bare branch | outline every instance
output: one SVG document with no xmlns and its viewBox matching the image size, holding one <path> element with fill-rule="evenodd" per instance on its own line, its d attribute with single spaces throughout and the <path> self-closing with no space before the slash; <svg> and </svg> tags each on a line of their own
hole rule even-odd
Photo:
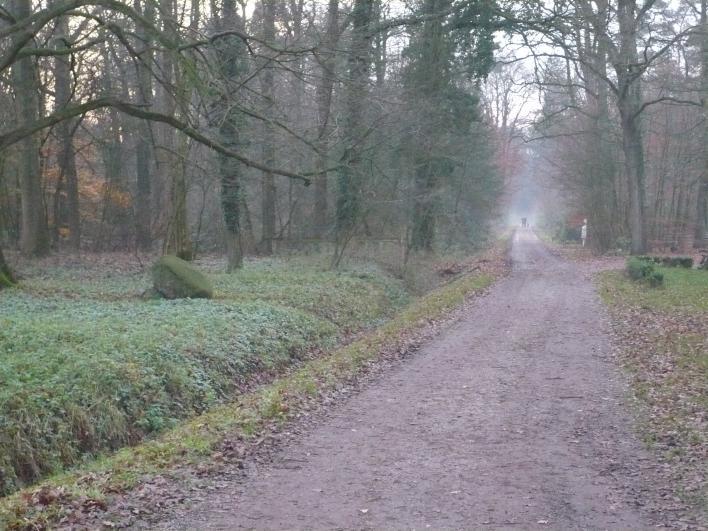
<svg viewBox="0 0 708 531">
<path fill-rule="evenodd" d="M 647 107 L 660 103 L 671 103 L 679 105 L 690 105 L 699 107 L 703 107 L 701 101 L 685 100 L 676 98 L 668 96 L 664 96 L 656 99 L 644 102 L 634 114 L 633 117 L 635 118 L 641 114 Z"/>
<path fill-rule="evenodd" d="M 193 127 L 172 116 L 146 110 L 138 106 L 110 97 L 103 97 L 84 103 L 65 107 L 60 109 L 48 116 L 7 133 L 0 135 L 0 151 L 45 128 L 50 127 L 64 120 L 98 109 L 110 107 L 132 116 L 154 122 L 160 122 L 168 124 L 199 143 L 206 146 L 223 155 L 237 160 L 247 166 L 267 172 L 302 181 L 306 185 L 310 185 L 310 179 L 305 175 L 287 170 L 276 168 L 272 168 L 250 159 L 230 149 L 201 133 Z"/>
</svg>

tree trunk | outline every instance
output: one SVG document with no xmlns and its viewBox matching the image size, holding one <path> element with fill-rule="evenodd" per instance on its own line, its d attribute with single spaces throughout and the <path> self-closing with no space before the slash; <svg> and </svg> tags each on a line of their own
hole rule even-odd
<svg viewBox="0 0 708 531">
<path fill-rule="evenodd" d="M 75 120 L 65 120 L 56 125 L 56 133 L 59 143 L 59 165 L 62 177 L 66 184 L 67 201 L 66 206 L 66 215 L 69 232 L 68 244 L 71 249 L 77 252 L 80 248 L 81 234 L 78 181 L 73 142 Z M 59 55 L 54 58 L 55 84 L 55 99 L 57 109 L 65 106 L 71 101 L 71 66 L 69 56 L 63 56 Z M 61 50 L 67 48 L 67 41 L 69 29 L 67 17 L 62 17 L 58 20 L 56 37 L 59 41 L 57 48 Z"/>
<path fill-rule="evenodd" d="M 338 182 L 339 186 L 337 204 L 337 246 L 341 247 L 351 238 L 361 212 L 361 194 L 364 177 L 362 169 L 363 118 L 363 109 L 368 93 L 369 74 L 371 63 L 371 37 L 369 28 L 373 11 L 373 0 L 356 0 L 351 13 L 352 25 L 351 49 L 348 55 L 348 71 L 345 98 L 344 151 Z M 341 255 L 341 248 L 334 256 Z"/>
<path fill-rule="evenodd" d="M 105 123 L 104 134 L 100 145 L 104 168 L 104 175 L 105 183 L 104 188 L 100 230 L 94 246 L 95 250 L 110 249 L 116 248 L 113 239 L 115 228 L 120 226 L 124 213 L 122 205 L 115 199 L 126 191 L 126 183 L 124 175 L 124 123 L 118 111 L 113 108 L 108 108 Z M 103 89 L 107 94 L 114 94 L 120 91 L 116 83 L 121 83 L 121 75 L 115 75 L 112 68 L 115 64 L 112 51 L 105 42 L 102 48 L 103 63 L 106 67 L 106 71 L 102 79 Z M 108 231 L 104 232 L 107 227 Z"/>
<path fill-rule="evenodd" d="M 189 152 L 190 147 L 187 137 L 182 135 L 175 139 L 176 133 L 172 129 L 170 138 L 172 143 L 179 142 L 177 154 L 171 154 L 172 164 L 171 174 L 168 178 L 170 182 L 169 215 L 167 232 L 164 250 L 165 254 L 173 254 L 185 260 L 192 260 L 194 256 L 194 249 L 190 238 L 187 207 L 188 191 L 187 180 Z M 177 104 L 184 106 L 188 105 L 192 98 L 191 82 L 183 73 L 179 65 L 172 62 L 174 73 L 174 85 L 178 100 Z M 200 14 L 198 1 L 191 0 L 190 28 L 195 34 L 198 30 L 199 18 Z M 170 35 L 174 38 L 177 37 L 171 22 L 168 26 Z M 174 114 L 178 105 L 174 105 L 170 111 Z"/>
<path fill-rule="evenodd" d="M 695 240 L 699 246 L 704 246 L 706 237 L 708 233 L 708 0 L 701 0 L 701 10 L 700 14 L 701 32 L 701 68 L 700 72 L 701 80 L 701 100 L 704 120 L 703 129 L 703 174 L 698 184 L 696 217 Z"/>
<path fill-rule="evenodd" d="M 169 203 L 169 215 L 164 250 L 164 254 L 173 254 L 185 260 L 192 260 L 194 256 L 188 225 L 186 169 L 189 146 L 187 138 L 182 138 L 180 142 L 179 153 L 183 160 L 178 161 L 171 179 Z"/>
<path fill-rule="evenodd" d="M 20 249 L 25 256 L 34 257 L 49 254 L 49 236 L 42 192 L 38 143 L 36 134 L 19 141 L 19 171 L 21 190 L 21 232 Z M 23 123 L 28 124 L 39 120 L 39 90 L 34 59 L 30 56 L 17 60 L 12 67 L 12 75 L 19 120 Z M 19 20 L 29 17 L 32 11 L 31 0 L 12 0 L 9 4 L 12 15 Z"/>
<path fill-rule="evenodd" d="M 294 234 L 301 236 L 310 235 L 299 229 L 305 226 L 302 207 L 306 196 L 310 191 L 306 189 L 291 178 L 288 182 L 288 202 L 287 209 L 282 209 L 277 215 L 279 222 L 279 228 L 276 232 L 276 237 L 292 239 Z M 302 99 L 307 97 L 307 89 L 303 74 L 306 70 L 304 54 L 298 54 L 293 61 L 292 72 L 288 73 L 289 80 L 284 82 L 292 87 L 287 101 L 292 107 L 291 121 L 297 124 L 306 124 L 309 118 L 304 111 L 309 105 Z M 290 32 L 293 45 L 301 47 L 305 45 L 303 24 L 305 13 L 305 0 L 289 0 Z M 309 163 L 300 149 L 293 151 L 291 164 L 295 167 L 305 167 Z M 283 214 L 287 212 L 287 218 Z M 282 228 L 286 226 L 286 232 Z M 317 161 L 313 165 L 317 166 Z"/>
<path fill-rule="evenodd" d="M 703 181 L 698 183 L 696 225 L 695 239 L 694 244 L 702 247 L 706 247 L 706 237 L 708 234 L 708 181 L 704 177 Z M 705 162 L 706 166 L 708 166 L 708 161 Z"/>
<path fill-rule="evenodd" d="M 262 229 L 261 252 L 266 255 L 271 255 L 273 251 L 273 240 L 275 236 L 276 214 L 275 204 L 276 198 L 276 190 L 274 176 L 271 172 L 265 171 L 262 177 Z M 261 80 L 262 93 L 266 106 L 265 117 L 271 117 L 273 113 L 274 97 L 274 65 L 272 61 L 272 52 L 266 48 L 264 52 L 266 62 Z M 263 18 L 263 38 L 266 44 L 275 44 L 275 12 L 276 4 L 275 0 L 263 0 L 263 7 L 264 11 Z M 263 131 L 262 154 L 264 164 L 269 167 L 274 167 L 275 154 L 273 126 L 267 122 L 263 122 Z"/>
<path fill-rule="evenodd" d="M 231 35 L 224 35 L 214 42 L 223 91 L 217 103 L 219 114 L 219 136 L 222 144 L 235 151 L 239 146 L 239 130 L 242 120 L 241 113 L 230 104 L 227 95 L 233 94 L 234 87 L 238 85 L 241 69 L 241 57 L 244 51 L 243 41 L 238 37 Z M 241 227 L 241 216 L 242 193 L 240 180 L 242 168 L 239 162 L 221 154 L 220 159 L 221 189 L 221 202 L 225 225 L 227 254 L 227 273 L 243 267 L 243 254 Z M 234 0 L 223 0 L 222 15 L 217 26 L 222 33 L 230 28 L 243 29 L 241 19 L 237 14 Z"/>
<path fill-rule="evenodd" d="M 580 118 L 587 120 L 588 139 L 587 154 L 584 165 L 585 173 L 584 187 L 586 192 L 584 199 L 584 209 L 589 221 L 589 245 L 600 253 L 608 250 L 615 242 L 618 235 L 615 231 L 617 216 L 615 194 L 616 169 L 609 109 L 609 90 L 605 79 L 607 75 L 607 42 L 597 35 L 605 34 L 608 6 L 606 1 L 596 2 L 598 13 L 594 14 L 588 2 L 580 4 L 587 15 L 584 20 L 578 19 L 577 23 L 583 26 L 576 29 L 576 38 L 584 81 L 585 97 L 587 109 Z M 596 26 L 592 28 L 591 17 L 596 21 Z"/>
<path fill-rule="evenodd" d="M 15 281 L 12 272 L 9 267 L 5 259 L 1 245 L 0 247 L 0 290 L 4 287 L 9 287 L 13 285 Z"/>
<path fill-rule="evenodd" d="M 240 197 L 240 205 L 239 205 L 241 225 L 241 245 L 244 256 L 256 254 L 257 250 L 257 244 L 254 232 L 249 207 L 243 192 Z"/>
<path fill-rule="evenodd" d="M 323 238 L 327 233 L 328 209 L 328 176 L 327 169 L 329 162 L 329 148 L 328 135 L 330 131 L 330 119 L 333 89 L 335 76 L 336 56 L 335 48 L 339 35 L 338 21 L 339 15 L 339 0 L 329 0 L 327 15 L 327 26 L 324 38 L 321 44 L 319 57 L 320 69 L 320 77 L 317 83 L 316 90 L 318 128 L 317 145 L 319 152 L 317 163 L 317 174 L 314 184 L 314 233 L 316 237 Z"/>
<path fill-rule="evenodd" d="M 447 58 L 444 39 L 448 37 L 444 32 L 440 19 L 433 18 L 424 22 L 415 41 L 420 50 L 416 58 L 417 64 L 412 66 L 410 86 L 411 106 L 420 108 L 418 117 L 420 129 L 413 138 L 414 150 L 415 172 L 410 246 L 411 250 L 429 252 L 433 249 L 437 211 L 435 194 L 439 177 L 451 174 L 451 168 L 445 168 L 445 164 L 440 161 L 439 146 L 434 140 L 436 133 L 435 129 L 440 123 L 438 111 L 441 105 L 438 100 L 446 87 L 447 83 L 445 72 Z M 448 0 L 426 0 L 423 5 L 423 14 L 433 15 L 449 7 Z"/>
<path fill-rule="evenodd" d="M 225 224 L 227 253 L 227 272 L 232 272 L 242 267 L 244 254 L 242 246 L 241 223 L 241 188 L 240 179 L 241 169 L 238 162 L 223 155 L 220 158 L 221 186 L 221 201 Z M 233 142 L 237 134 L 237 130 L 234 123 L 229 124 L 225 119 L 220 129 L 220 133 L 223 143 L 228 146 L 227 139 Z"/>
<path fill-rule="evenodd" d="M 139 136 L 136 146 L 136 173 L 135 228 L 136 246 L 138 250 L 149 251 L 152 247 L 152 233 L 151 229 L 152 221 L 151 210 L 152 198 L 152 178 L 151 174 L 152 154 L 152 131 L 150 123 L 145 120 L 140 120 L 138 128 Z M 137 101 L 148 109 L 151 105 L 153 100 L 153 87 L 150 69 L 153 54 L 149 34 L 139 24 L 135 30 L 140 42 L 144 43 L 137 66 Z M 144 0 L 142 11 L 140 7 L 140 0 L 134 0 L 134 6 L 147 20 L 154 21 L 155 13 L 153 1 Z"/>
<path fill-rule="evenodd" d="M 419 158 L 417 164 L 415 182 L 415 195 L 410 243 L 410 250 L 432 252 L 435 230 L 435 212 L 433 195 L 435 187 L 435 172 L 432 166 L 432 162 L 427 158 Z"/>
<path fill-rule="evenodd" d="M 644 157 L 641 131 L 637 118 L 632 118 L 637 109 L 632 105 L 620 109 L 622 132 L 622 143 L 624 155 L 624 166 L 629 196 L 629 225 L 631 241 L 631 254 L 644 254 L 647 249 L 645 222 L 645 205 Z"/>
<path fill-rule="evenodd" d="M 637 33 L 636 0 L 618 0 L 618 20 L 620 35 L 619 60 L 615 66 L 618 82 L 618 104 L 622 134 L 622 144 L 624 155 L 624 166 L 629 195 L 629 224 L 632 254 L 643 254 L 647 251 L 645 208 L 645 178 L 644 155 L 640 120 L 641 100 L 640 69 L 636 45 Z"/>
<path fill-rule="evenodd" d="M 384 30 L 376 34 L 374 46 L 374 58 L 376 85 L 379 89 L 383 88 L 385 82 L 388 59 L 387 55 L 388 47 L 388 30 Z M 383 12 L 384 2 L 381 0 L 377 0 L 375 4 L 375 20 L 381 20 L 384 14 Z"/>
<path fill-rule="evenodd" d="M 684 185 L 685 189 L 682 208 L 678 222 L 679 230 L 678 242 L 677 244 L 679 252 L 686 254 L 690 254 L 693 252 L 696 229 L 696 221 L 697 207 L 696 203 L 697 195 L 696 185 L 687 181 Z"/>
</svg>

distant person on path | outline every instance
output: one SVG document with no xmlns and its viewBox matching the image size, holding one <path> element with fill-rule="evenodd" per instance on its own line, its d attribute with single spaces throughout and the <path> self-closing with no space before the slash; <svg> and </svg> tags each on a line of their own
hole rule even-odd
<svg viewBox="0 0 708 531">
<path fill-rule="evenodd" d="M 522 223 L 522 228 L 527 228 L 527 219 L 528 218 L 524 217 L 521 219 Z"/>
<path fill-rule="evenodd" d="M 585 247 L 585 245 L 587 237 L 587 219 L 583 219 L 583 224 L 581 228 L 581 236 L 582 246 Z"/>
</svg>

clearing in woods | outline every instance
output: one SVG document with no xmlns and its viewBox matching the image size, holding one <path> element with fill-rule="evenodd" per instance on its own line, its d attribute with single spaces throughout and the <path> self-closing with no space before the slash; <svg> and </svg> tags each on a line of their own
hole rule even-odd
<svg viewBox="0 0 708 531">
<path fill-rule="evenodd" d="M 278 451 L 272 463 L 246 462 L 245 476 L 210 494 L 208 500 L 184 507 L 160 526 L 164 529 L 416 528 L 475 528 L 638 529 L 651 527 L 648 514 L 640 509 L 645 488 L 641 470 L 650 467 L 623 402 L 627 393 L 617 368 L 611 362 L 607 323 L 591 282 L 576 266 L 549 253 L 530 231 L 519 231 L 513 246 L 514 271 L 455 324 L 409 359 L 348 400 L 330 410 L 322 421 Z"/>
</svg>

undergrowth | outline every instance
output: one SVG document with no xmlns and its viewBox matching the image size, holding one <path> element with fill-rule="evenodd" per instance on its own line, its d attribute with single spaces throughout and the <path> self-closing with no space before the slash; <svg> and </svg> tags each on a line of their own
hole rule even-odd
<svg viewBox="0 0 708 531">
<path fill-rule="evenodd" d="M 213 274 L 217 300 L 142 301 L 138 295 L 150 284 L 143 274 L 92 275 L 68 270 L 42 278 L 25 278 L 19 287 L 3 290 L 0 300 L 0 494 L 7 494 L 24 485 L 104 452 L 133 444 L 230 399 L 248 383 L 251 374 L 273 374 L 308 355 L 312 349 L 330 348 L 346 333 L 377 324 L 407 300 L 399 282 L 374 269 L 339 272 L 322 271 L 304 264 L 293 266 L 275 260 L 250 264 L 236 275 Z"/>
<path fill-rule="evenodd" d="M 708 312 L 708 276 L 704 271 L 679 268 L 656 267 L 656 271 L 663 275 L 665 289 L 659 290 L 649 290 L 640 283 L 630 282 L 622 278 L 621 273 L 612 271 L 603 274 L 603 285 L 606 292 L 610 288 L 625 302 L 650 309 L 674 312 Z"/>
<path fill-rule="evenodd" d="M 706 449 L 708 445 L 708 418 L 705 413 L 708 407 L 708 278 L 704 271 L 661 267 L 660 271 L 665 275 L 665 287 L 659 290 L 649 289 L 629 279 L 620 272 L 605 272 L 600 275 L 601 294 L 611 310 L 622 360 L 630 375 L 634 395 L 641 406 L 639 413 L 640 428 L 647 443 L 670 466 L 671 482 L 677 496 L 700 514 L 699 519 L 708 516 L 708 480 L 706 476 Z"/>
<path fill-rule="evenodd" d="M 186 463 L 193 463 L 209 457 L 227 435 L 247 438 L 257 433 L 270 422 L 286 419 L 290 412 L 296 411 L 299 403 L 338 385 L 342 381 L 353 377 L 383 350 L 396 347 L 402 336 L 415 330 L 423 323 L 439 318 L 462 303 L 467 296 L 490 285 L 495 277 L 489 274 L 476 274 L 462 277 L 418 299 L 372 333 L 325 356 L 306 361 L 294 372 L 254 391 L 240 396 L 236 402 L 215 407 L 191 420 L 183 422 L 154 439 L 131 448 L 125 448 L 109 456 L 89 462 L 75 471 L 56 475 L 31 490 L 26 490 L 0 500 L 0 526 L 21 529 L 45 525 L 60 518 L 71 500 L 78 504 L 102 504 L 109 493 L 131 488 L 144 477 Z M 394 285 L 380 277 L 363 279 L 355 275 L 337 278 L 350 289 L 364 285 L 378 287 L 371 292 L 380 298 L 382 289 L 395 299 L 401 295 Z M 49 503 L 39 504 L 33 500 L 47 491 L 61 493 Z M 335 333 L 329 320 L 323 329 L 316 328 L 324 336 Z M 335 301 L 326 300 L 322 310 L 330 312 Z M 371 310 L 360 309 L 358 315 L 371 317 Z M 346 289 L 339 296 L 346 297 Z M 362 302 L 371 298 L 364 296 Z"/>
</svg>

